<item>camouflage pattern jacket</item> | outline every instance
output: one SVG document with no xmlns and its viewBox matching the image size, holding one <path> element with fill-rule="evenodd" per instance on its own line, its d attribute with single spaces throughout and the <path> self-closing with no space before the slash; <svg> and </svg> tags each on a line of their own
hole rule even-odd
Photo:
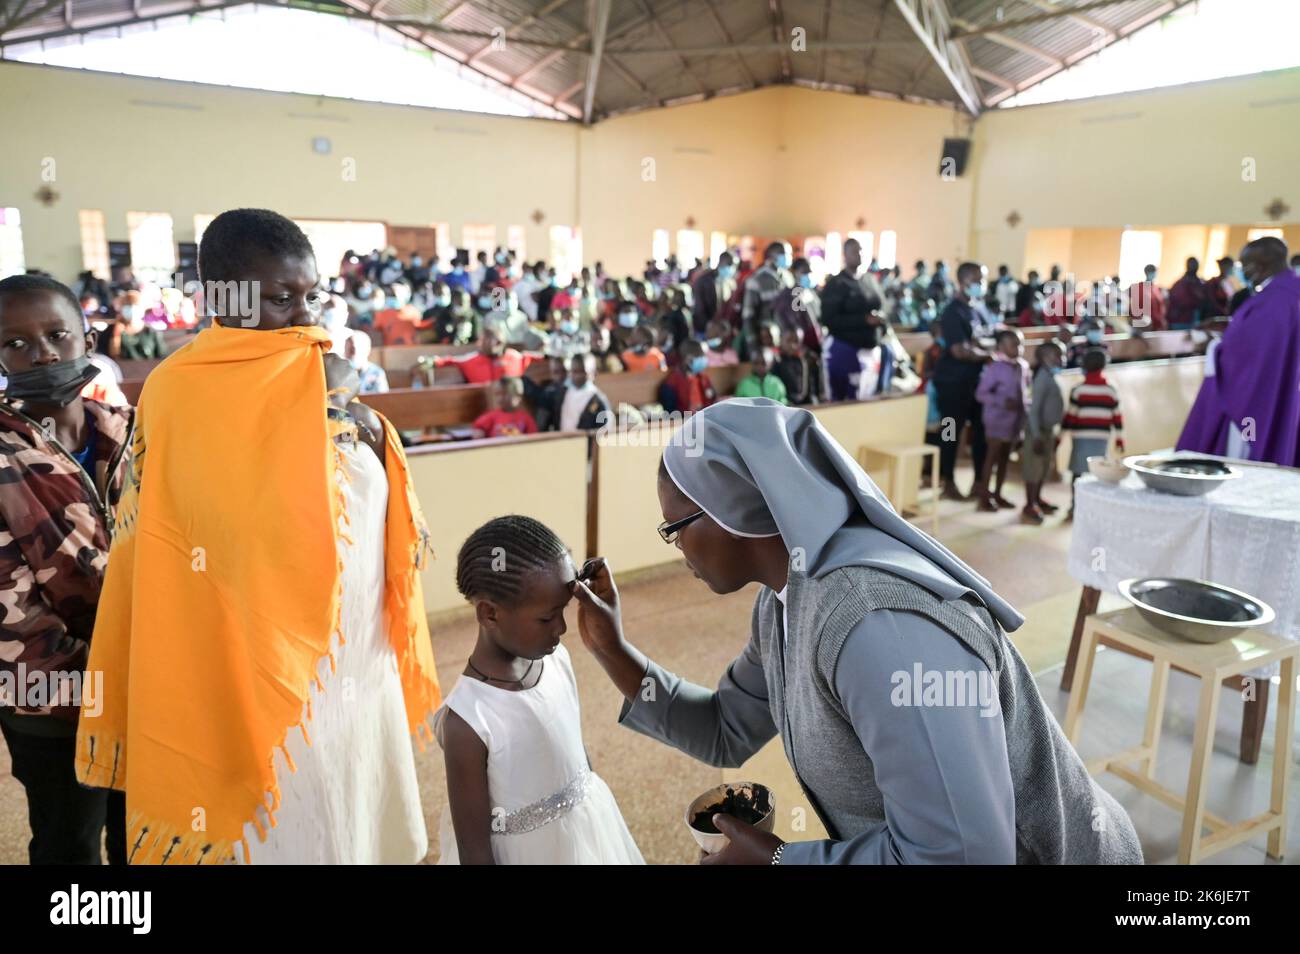
<svg viewBox="0 0 1300 954">
<path fill-rule="evenodd" d="M 96 433 L 90 474 L 58 442 L 47 437 L 40 424 L 10 404 L 0 401 L 0 612 L 0 710 L 7 724 L 43 734 L 63 734 L 50 717 L 74 731 L 79 711 L 66 696 L 33 705 L 32 673 L 68 673 L 84 671 L 109 549 L 112 506 L 116 503 L 126 470 L 134 418 L 134 410 L 83 399 Z M 20 679 L 27 688 L 19 699 L 12 692 Z M 28 718 L 45 724 L 23 726 Z"/>
</svg>

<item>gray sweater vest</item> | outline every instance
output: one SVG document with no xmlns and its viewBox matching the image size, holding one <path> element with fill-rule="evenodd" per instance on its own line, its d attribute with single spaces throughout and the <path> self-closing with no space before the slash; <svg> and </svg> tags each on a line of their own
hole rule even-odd
<svg viewBox="0 0 1300 954">
<path fill-rule="evenodd" d="M 1121 806 L 1093 780 L 1042 699 L 1027 665 L 987 610 L 976 601 L 944 601 L 911 581 L 868 567 L 844 567 L 815 580 L 791 568 L 787 589 L 788 643 L 783 649 L 780 628 L 781 607 L 770 588 L 762 590 L 754 606 L 754 619 L 767 678 L 771 710 L 789 760 L 812 807 L 834 840 L 847 840 L 885 820 L 882 795 L 875 782 L 874 769 L 835 693 L 835 669 L 844 641 L 865 615 L 875 610 L 905 611 L 925 617 L 960 641 L 995 673 L 1013 783 L 1018 864 L 1117 864 L 1142 862 L 1141 848 L 1129 818 Z"/>
</svg>

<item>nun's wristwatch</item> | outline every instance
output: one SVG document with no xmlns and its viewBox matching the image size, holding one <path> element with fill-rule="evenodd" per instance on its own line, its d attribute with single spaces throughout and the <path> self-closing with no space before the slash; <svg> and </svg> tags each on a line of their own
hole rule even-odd
<svg viewBox="0 0 1300 954">
<path fill-rule="evenodd" d="M 772 865 L 779 865 L 782 853 L 786 843 L 782 842 L 773 851 L 771 862 Z"/>
</svg>

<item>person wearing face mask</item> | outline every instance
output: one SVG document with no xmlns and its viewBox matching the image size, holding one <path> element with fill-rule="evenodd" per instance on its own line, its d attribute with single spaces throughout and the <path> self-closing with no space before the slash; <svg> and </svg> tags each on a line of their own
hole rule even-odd
<svg viewBox="0 0 1300 954">
<path fill-rule="evenodd" d="M 660 387 L 659 392 L 660 402 L 666 412 L 687 415 L 712 405 L 718 400 L 718 394 L 707 373 L 708 364 L 701 343 L 694 339 L 688 339 L 682 346 L 680 364 L 671 371 Z"/>
<path fill-rule="evenodd" d="M 56 691 L 69 688 L 63 680 L 82 679 L 108 557 L 112 515 L 129 466 L 133 410 L 80 397 L 99 370 L 88 358 L 95 341 L 69 288 L 46 276 L 14 276 L 0 281 L 0 360 L 7 382 L 0 412 L 0 530 L 7 542 L 0 550 L 0 588 L 6 610 L 0 625 L 0 685 L 34 686 L 38 674 Z M 31 864 L 99 864 L 106 824 L 109 863 L 122 864 L 126 861 L 125 802 L 122 794 L 80 787 L 74 769 L 80 697 L 53 705 L 0 691 L 0 726 L 9 751 L 14 775 L 24 787 L 32 836 L 28 847 Z"/>
<path fill-rule="evenodd" d="M 554 301 L 559 291 L 558 279 L 553 268 L 547 268 L 539 263 L 536 277 L 541 286 L 535 294 L 537 321 L 547 321 L 554 305 Z"/>
<path fill-rule="evenodd" d="M 478 351 L 468 356 L 452 355 L 434 356 L 435 369 L 454 365 L 459 368 L 466 382 L 472 384 L 493 382 L 504 376 L 520 377 L 534 360 L 544 360 L 543 355 L 524 353 L 508 347 L 498 326 L 492 323 L 486 323 L 480 335 Z"/>
<path fill-rule="evenodd" d="M 1230 256 L 1224 256 L 1216 262 L 1220 273 L 1207 283 L 1209 302 L 1215 315 L 1222 316 L 1230 315 L 1229 305 L 1233 297 L 1245 284 L 1239 275 L 1239 269 L 1234 259 Z"/>
<path fill-rule="evenodd" d="M 455 340 L 457 319 L 452 312 L 452 295 L 450 287 L 440 280 L 432 284 L 428 307 L 422 312 L 421 319 L 426 330 L 420 333 L 421 343 L 450 343 Z"/>
<path fill-rule="evenodd" d="M 689 292 L 689 286 L 678 285 L 664 290 L 661 300 L 662 311 L 658 321 L 658 326 L 665 340 L 661 346 L 668 354 L 671 363 L 676 363 L 681 344 L 692 335 L 692 330 L 686 297 Z"/>
<path fill-rule="evenodd" d="M 610 402 L 605 394 L 596 386 L 595 379 L 596 371 L 595 360 L 590 353 L 574 355 L 569 361 L 569 385 L 560 404 L 558 418 L 558 429 L 562 431 L 602 431 L 613 425 L 613 418 Z"/>
<path fill-rule="evenodd" d="M 525 314 L 530 322 L 535 322 L 539 320 L 538 302 L 536 295 L 546 284 L 545 280 L 540 276 L 544 271 L 544 263 L 538 262 L 535 267 L 525 265 L 521 277 L 515 282 L 514 290 L 518 298 L 520 308 Z"/>
<path fill-rule="evenodd" d="M 474 268 L 469 271 L 469 291 L 477 296 L 488 277 L 489 268 L 488 257 L 486 251 L 478 251 L 476 255 Z"/>
<path fill-rule="evenodd" d="M 816 357 L 820 357 L 823 347 L 822 316 L 822 300 L 814 288 L 809 261 L 805 257 L 796 258 L 791 269 L 794 279 L 793 287 L 783 290 L 778 296 L 774 305 L 773 313 L 782 330 L 797 329 L 800 333 L 805 351 Z"/>
<path fill-rule="evenodd" d="M 1174 329 L 1186 329 L 1196 326 L 1211 307 L 1209 290 L 1198 274 L 1199 262 L 1195 257 L 1186 260 L 1186 270 L 1183 276 L 1170 288 L 1167 313 L 1170 327 Z"/>
<path fill-rule="evenodd" d="M 619 301 L 616 312 L 615 322 L 612 332 L 614 346 L 620 353 L 630 348 L 633 343 L 633 334 L 635 330 L 641 323 L 641 313 L 634 301 Z"/>
<path fill-rule="evenodd" d="M 739 364 L 739 359 L 733 341 L 734 336 L 730 325 L 724 319 L 714 318 L 706 328 L 706 336 L 704 341 L 707 367 L 715 367 Z"/>
<path fill-rule="evenodd" d="M 389 384 L 385 370 L 370 360 L 372 341 L 366 332 L 359 330 L 344 331 L 342 356 L 352 364 L 359 376 L 359 393 L 383 393 L 389 391 Z"/>
<path fill-rule="evenodd" d="M 388 288 L 385 307 L 375 312 L 373 318 L 373 328 L 382 336 L 382 344 L 386 347 L 416 344 L 422 330 L 427 326 L 422 319 L 420 311 L 409 303 L 410 291 L 409 286 L 399 283 Z"/>
<path fill-rule="evenodd" d="M 471 278 L 466 268 L 465 261 L 462 257 L 458 256 L 451 262 L 451 269 L 440 277 L 453 290 L 461 289 L 473 293 Z"/>
<path fill-rule="evenodd" d="M 461 288 L 451 292 L 450 316 L 449 327 L 453 336 L 445 343 L 454 344 L 470 344 L 478 341 L 482 325 L 482 319 L 471 303 L 469 293 Z"/>
<path fill-rule="evenodd" d="M 1160 331 L 1168 328 L 1166 316 L 1166 297 L 1164 291 L 1156 284 L 1157 268 L 1153 263 L 1144 267 L 1144 280 L 1129 286 L 1129 314 L 1132 327 L 1136 330 Z"/>
<path fill-rule="evenodd" d="M 801 333 L 798 328 L 788 328 L 781 333 L 779 358 L 774 367 L 774 373 L 780 377 L 786 389 L 789 403 L 797 405 L 817 404 L 823 400 L 822 371 L 821 361 L 808 354 L 803 346 Z"/>
<path fill-rule="evenodd" d="M 590 352 L 595 360 L 598 373 L 607 374 L 624 372 L 625 368 L 615 349 L 609 327 L 604 322 L 598 322 L 591 327 L 591 347 Z"/>
<path fill-rule="evenodd" d="M 719 256 L 717 267 L 703 272 L 697 277 L 692 287 L 694 304 L 693 313 L 693 330 L 698 334 L 703 332 L 710 321 L 718 315 L 720 309 L 736 292 L 736 268 L 732 254 L 725 250 Z"/>
<path fill-rule="evenodd" d="M 582 330 L 579 322 L 577 305 L 572 305 L 562 310 L 553 309 L 551 325 L 544 351 L 549 356 L 555 356 L 567 359 L 576 354 L 588 352 L 590 348 L 590 335 Z"/>
<path fill-rule="evenodd" d="M 829 336 L 824 352 L 828 392 L 832 401 L 849 400 L 876 394 L 880 386 L 880 380 L 862 380 L 880 342 L 882 296 L 874 279 L 867 276 L 858 277 L 861 267 L 861 247 L 856 239 L 847 239 L 843 245 L 844 270 L 828 280 L 821 296 L 821 315 Z"/>
<path fill-rule="evenodd" d="M 947 302 L 953 298 L 954 292 L 954 287 L 950 278 L 946 262 L 941 260 L 935 262 L 935 269 L 927 290 L 927 296 L 935 300 L 939 308 L 944 308 Z"/>
<path fill-rule="evenodd" d="M 1225 331 L 1207 353 L 1205 377 L 1177 444 L 1178 449 L 1293 467 L 1300 466 L 1300 276 L 1287 266 L 1287 246 L 1279 239 L 1267 236 L 1245 245 L 1241 257 L 1247 282 L 1255 291 L 1232 317 Z"/>
<path fill-rule="evenodd" d="M 773 319 L 776 300 L 782 291 L 794 286 L 794 280 L 788 269 L 790 263 L 786 245 L 776 240 L 766 247 L 762 266 L 746 279 L 741 309 L 741 333 L 739 346 L 742 360 L 746 359 L 750 348 L 757 347 L 757 329 L 759 325 Z"/>
<path fill-rule="evenodd" d="M 1067 367 L 1074 368 L 1081 367 L 1083 356 L 1090 350 L 1097 349 L 1108 352 L 1108 348 L 1105 341 L 1105 327 L 1099 319 L 1091 317 L 1086 317 L 1079 322 L 1076 331 L 1076 337 L 1072 340 L 1068 350 Z"/>
<path fill-rule="evenodd" d="M 166 356 L 166 349 L 161 335 L 157 329 L 147 324 L 144 318 L 144 308 L 139 291 L 128 291 L 120 298 L 118 327 L 114 336 L 115 341 L 110 347 L 109 356 L 121 360 L 157 360 Z"/>
<path fill-rule="evenodd" d="M 418 252 L 414 252 L 404 273 L 407 283 L 413 288 L 420 288 L 430 279 L 430 270 L 425 264 L 422 256 Z"/>
<path fill-rule="evenodd" d="M 1049 478 L 1052 460 L 1059 439 L 1058 435 L 1065 411 L 1064 399 L 1056 379 L 1064 360 L 1064 349 L 1059 342 L 1053 340 L 1040 343 L 1035 352 L 1036 367 L 1033 375 L 1025 423 L 1024 441 L 1021 450 L 1022 475 L 1026 490 L 1026 502 L 1021 515 L 1021 523 L 1041 525 L 1045 516 L 1054 513 L 1060 508 L 1042 499 L 1042 486 Z"/>
<path fill-rule="evenodd" d="M 629 347 L 619 356 L 628 372 L 649 371 L 663 371 L 667 369 L 666 359 L 662 351 L 654 345 L 654 336 L 650 326 L 641 324 L 633 328 L 629 338 Z"/>
<path fill-rule="evenodd" d="M 938 409 L 945 426 L 941 431 L 940 458 L 940 475 L 943 498 L 964 501 L 971 497 L 958 489 L 954 479 L 957 451 L 963 429 L 969 424 L 972 461 L 976 475 L 982 474 L 986 449 L 982 419 L 982 410 L 975 398 L 983 365 L 992 359 L 992 355 L 977 344 L 975 333 L 976 318 L 972 305 L 984 297 L 986 269 L 979 263 L 967 262 L 958 266 L 956 293 L 938 318 L 938 329 L 944 348 L 935 366 L 933 378 Z M 975 486 L 972 492 L 981 496 L 984 488 Z"/>
<path fill-rule="evenodd" d="M 390 247 L 385 250 L 383 259 L 378 270 L 378 280 L 381 285 L 393 285 L 402 280 L 406 268 L 396 254 L 396 248 Z"/>
<path fill-rule="evenodd" d="M 557 285 L 557 290 L 550 303 L 550 309 L 563 311 L 578 304 L 581 299 L 580 283 L 575 275 L 568 283 L 561 286 Z"/>
<path fill-rule="evenodd" d="M 347 335 L 348 307 L 346 301 L 339 295 L 331 293 L 323 305 L 321 317 L 321 327 L 330 333 L 332 339 L 335 343 L 334 353 L 341 353 L 338 347 Z"/>
</svg>

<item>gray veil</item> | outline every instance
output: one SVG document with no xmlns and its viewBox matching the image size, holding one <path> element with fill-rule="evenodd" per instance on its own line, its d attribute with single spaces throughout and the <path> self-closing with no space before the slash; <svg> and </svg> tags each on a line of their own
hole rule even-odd
<svg viewBox="0 0 1300 954">
<path fill-rule="evenodd" d="M 843 566 L 870 566 L 908 579 L 945 600 L 953 600 L 972 592 L 1009 633 L 1023 624 L 1023 617 L 992 590 L 988 582 L 938 542 L 899 516 L 869 476 L 807 409 L 787 407 L 764 397 L 725 400 L 692 415 L 674 435 L 663 453 L 665 467 L 677 487 L 722 527 L 735 535 L 757 537 L 780 535 L 788 551 L 801 550 L 807 575 L 815 579 Z"/>
</svg>

